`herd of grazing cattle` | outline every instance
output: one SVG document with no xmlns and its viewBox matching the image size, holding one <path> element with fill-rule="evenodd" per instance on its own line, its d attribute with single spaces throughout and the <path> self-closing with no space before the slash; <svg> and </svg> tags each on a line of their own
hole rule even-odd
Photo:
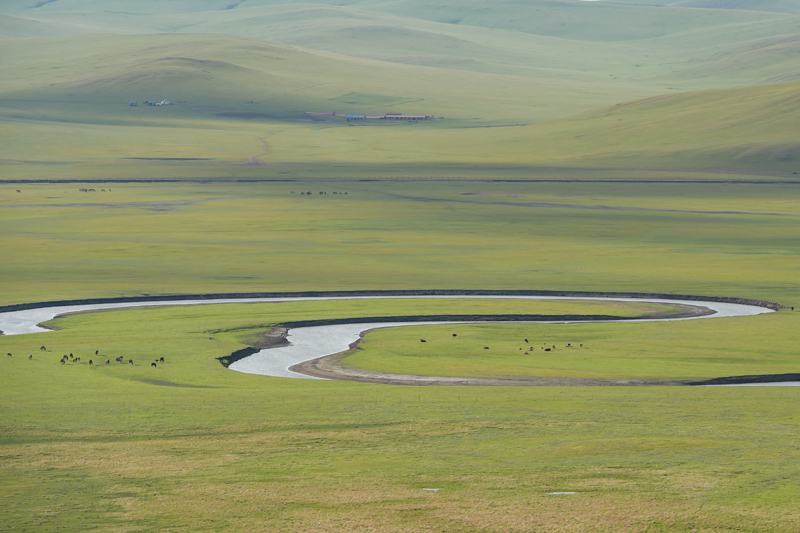
<svg viewBox="0 0 800 533">
<path fill-rule="evenodd" d="M 60 364 L 64 365 L 68 363 L 81 363 L 81 356 L 75 356 L 72 352 L 67 355 L 63 355 L 60 360 Z M 163 356 L 151 363 L 151 367 L 157 367 L 157 363 L 164 363 L 165 361 Z M 123 356 L 119 356 L 114 359 L 118 363 L 124 363 L 125 361 Z M 91 367 L 95 364 L 93 359 L 89 359 L 88 363 Z M 110 365 L 110 359 L 105 359 L 103 365 Z M 128 359 L 127 364 L 134 365 L 133 359 Z M 39 351 L 47 351 L 46 346 L 41 346 Z M 95 350 L 95 357 L 100 357 L 99 350 Z M 32 353 L 27 356 L 28 360 L 33 360 L 33 355 Z M 13 357 L 13 354 L 9 352 L 6 356 Z"/>
<path fill-rule="evenodd" d="M 310 191 L 303 191 L 305 192 L 301 192 L 298 194 L 305 196 L 311 196 L 313 193 Z M 332 195 L 346 195 L 349 193 L 345 192 L 332 192 Z M 328 195 L 328 192 L 324 191 L 320 191 L 318 195 Z M 295 194 L 295 190 L 291 190 L 291 194 Z"/>
<path fill-rule="evenodd" d="M 533 353 L 535 347 L 530 346 L 530 342 L 526 337 L 524 340 L 526 347 L 520 346 L 517 350 L 525 350 L 525 354 Z M 550 345 L 545 341 L 539 349 L 548 352 L 556 350 L 556 344 Z M 565 348 L 577 348 L 570 342 L 565 345 Z M 420 338 L 420 343 L 427 343 L 427 340 Z M 485 350 L 489 350 L 491 348 L 488 346 L 481 347 Z M 583 343 L 579 343 L 578 348 L 584 348 Z M 458 335 L 454 332 L 451 337 L 457 337 Z"/>
<path fill-rule="evenodd" d="M 60 362 L 63 366 L 68 363 L 81 363 L 81 357 L 70 353 L 60 358 Z M 521 346 L 517 349 L 520 351 L 524 349 L 526 354 L 534 353 L 534 348 L 526 337 L 525 342 L 525 347 Z M 541 345 L 539 349 L 547 352 L 556 351 L 556 344 L 550 345 L 546 342 Z M 157 368 L 157 364 L 166 362 L 163 356 L 150 363 L 150 367 Z M 564 348 L 584 348 L 583 342 L 576 346 L 571 343 L 567 343 Z M 119 356 L 115 358 L 115 362 L 122 364 L 126 362 L 123 356 Z M 105 359 L 103 365 L 110 365 L 110 359 Z M 89 359 L 88 364 L 91 366 L 95 365 L 93 359 Z M 128 359 L 127 364 L 134 365 L 133 359 Z M 40 351 L 48 351 L 44 345 L 40 347 Z M 95 357 L 100 357 L 99 350 L 95 350 Z M 30 354 L 26 357 L 30 360 L 33 360 L 33 354 Z M 420 338 L 420 343 L 427 343 L 427 340 Z M 483 346 L 483 350 L 490 350 L 489 346 Z M 13 357 L 13 354 L 9 352 L 6 356 Z M 453 332 L 452 337 L 459 336 Z"/>
</svg>

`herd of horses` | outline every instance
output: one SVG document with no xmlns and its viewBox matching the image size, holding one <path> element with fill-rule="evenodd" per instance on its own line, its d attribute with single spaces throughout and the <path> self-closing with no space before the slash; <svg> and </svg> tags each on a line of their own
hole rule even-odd
<svg viewBox="0 0 800 533">
<path fill-rule="evenodd" d="M 69 362 L 74 363 L 80 363 L 81 359 L 81 356 L 75 356 L 72 352 L 67 355 L 63 355 L 59 362 L 63 365 Z M 156 368 L 158 363 L 164 363 L 165 361 L 163 356 L 151 363 L 151 367 Z M 118 363 L 124 363 L 124 356 L 119 356 L 114 359 Z M 91 367 L 95 364 L 92 358 L 87 362 Z M 110 365 L 110 359 L 105 359 L 103 365 Z M 39 351 L 47 351 L 46 346 L 41 346 Z M 133 359 L 128 359 L 127 363 L 130 365 L 134 364 Z M 99 350 L 95 350 L 95 357 L 100 357 Z M 33 354 L 29 354 L 27 358 L 31 361 L 33 358 Z M 13 354 L 9 352 L 6 356 L 13 357 Z"/>
</svg>

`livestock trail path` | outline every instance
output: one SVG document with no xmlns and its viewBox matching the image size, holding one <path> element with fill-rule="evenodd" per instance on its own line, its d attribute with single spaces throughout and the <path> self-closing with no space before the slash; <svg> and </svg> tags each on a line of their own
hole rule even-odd
<svg viewBox="0 0 800 533">
<path fill-rule="evenodd" d="M 201 305 L 235 303 L 417 298 L 471 298 L 614 301 L 677 305 L 680 311 L 668 317 L 652 318 L 617 319 L 613 321 L 656 321 L 751 316 L 770 312 L 782 306 L 768 302 L 728 298 L 634 294 L 576 293 L 537 291 L 361 291 L 355 292 L 247 294 L 228 295 L 224 294 L 160 297 L 146 297 L 24 304 L 0 308 L 0 331 L 9 336 L 49 331 L 38 324 L 64 314 L 145 306 Z M 690 382 L 656 382 L 644 380 L 598 380 L 533 378 L 527 379 L 455 378 L 403 375 L 350 369 L 339 364 L 343 353 L 358 343 L 366 332 L 379 328 L 456 323 L 505 323 L 510 321 L 483 317 L 479 320 L 453 317 L 417 317 L 417 319 L 389 322 L 372 319 L 322 322 L 290 329 L 287 336 L 290 345 L 255 351 L 230 363 L 229 368 L 239 372 L 277 377 L 315 379 L 341 379 L 381 383 L 427 385 L 617 385 L 690 384 Z M 598 319 L 594 317 L 545 317 L 534 320 L 516 317 L 513 323 L 571 323 Z"/>
</svg>

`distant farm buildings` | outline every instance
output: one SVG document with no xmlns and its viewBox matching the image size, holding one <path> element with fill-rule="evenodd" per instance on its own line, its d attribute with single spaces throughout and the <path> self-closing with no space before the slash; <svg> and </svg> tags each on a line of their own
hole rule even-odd
<svg viewBox="0 0 800 533">
<path fill-rule="evenodd" d="M 369 120 L 384 120 L 403 121 L 403 120 L 411 122 L 432 120 L 436 117 L 425 115 L 409 115 L 398 113 L 387 113 L 383 115 L 377 116 L 350 114 L 341 114 L 334 112 L 316 112 L 310 111 L 305 113 L 314 116 L 320 116 L 341 117 L 345 118 L 347 122 L 361 122 Z"/>
<path fill-rule="evenodd" d="M 383 118 L 387 120 L 407 120 L 411 121 L 430 120 L 434 118 L 432 116 L 414 115 L 406 115 L 398 113 L 387 113 Z"/>
<path fill-rule="evenodd" d="M 171 105 L 171 101 L 165 99 L 161 101 L 145 101 L 144 100 L 143 105 L 154 106 L 160 106 Z M 129 101 L 129 106 L 133 107 L 137 107 L 139 103 L 132 101 L 130 103 Z"/>
</svg>

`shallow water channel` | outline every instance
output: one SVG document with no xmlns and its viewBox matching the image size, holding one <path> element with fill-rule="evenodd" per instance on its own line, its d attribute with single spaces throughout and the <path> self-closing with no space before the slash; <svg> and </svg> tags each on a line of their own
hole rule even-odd
<svg viewBox="0 0 800 533">
<path fill-rule="evenodd" d="M 711 314 L 681 318 L 628 320 L 628 322 L 643 321 L 668 321 L 750 316 L 772 312 L 769 308 L 752 305 L 707 301 L 696 301 L 648 298 L 636 298 L 565 296 L 466 295 L 355 296 L 313 297 L 236 298 L 206 300 L 169 300 L 53 306 L 0 313 L 0 331 L 7 335 L 18 335 L 51 331 L 38 325 L 59 316 L 70 313 L 149 306 L 208 305 L 228 303 L 242 303 L 401 298 L 413 299 L 424 298 L 474 298 L 560 300 L 590 300 L 669 304 L 677 304 L 710 309 Z M 289 332 L 287 338 L 291 345 L 263 350 L 231 364 L 228 369 L 240 372 L 277 377 L 305 379 L 321 379 L 288 370 L 294 365 L 347 350 L 366 331 L 379 328 L 476 322 L 433 322 L 418 321 L 412 322 L 342 324 L 293 328 Z M 799 386 L 800 382 L 782 382 L 734 385 L 712 385 L 717 386 Z M 554 321 L 542 321 L 536 323 L 570 323 L 562 320 Z"/>
</svg>

